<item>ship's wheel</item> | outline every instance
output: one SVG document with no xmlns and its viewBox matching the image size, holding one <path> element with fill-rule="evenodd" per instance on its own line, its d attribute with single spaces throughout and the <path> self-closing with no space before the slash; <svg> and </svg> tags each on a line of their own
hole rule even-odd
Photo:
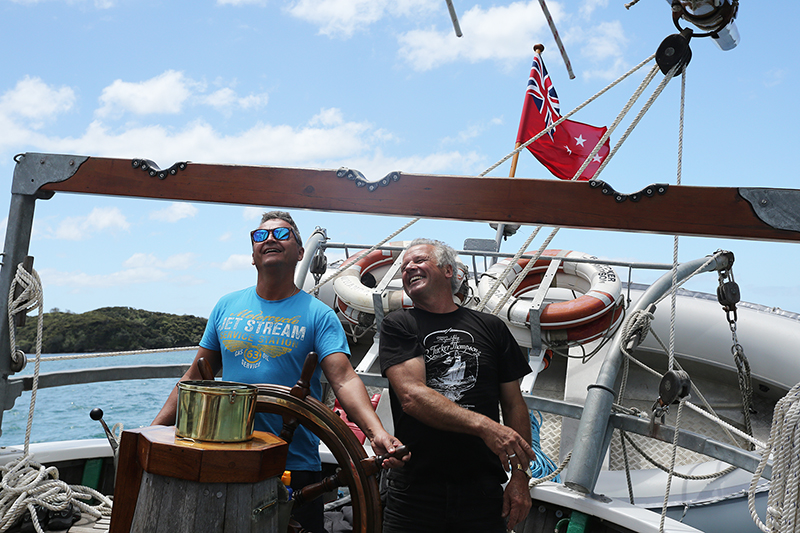
<svg viewBox="0 0 800 533">
<path fill-rule="evenodd" d="M 316 355 L 312 352 L 308 357 L 298 384 L 291 388 L 279 385 L 267 384 L 258 385 L 256 412 L 278 414 L 284 417 L 284 430 L 280 438 L 291 438 L 294 428 L 301 424 L 321 439 L 330 450 L 341 468 L 338 473 L 320 483 L 303 488 L 300 495 L 295 491 L 295 499 L 309 499 L 337 486 L 348 486 L 352 498 L 353 516 L 353 531 L 367 533 L 381 530 L 382 514 L 378 484 L 375 475 L 380 468 L 381 458 L 368 458 L 364 449 L 346 423 L 324 404 L 308 395 L 308 383 L 316 365 Z M 405 455 L 404 451 L 398 450 L 394 456 Z"/>
</svg>

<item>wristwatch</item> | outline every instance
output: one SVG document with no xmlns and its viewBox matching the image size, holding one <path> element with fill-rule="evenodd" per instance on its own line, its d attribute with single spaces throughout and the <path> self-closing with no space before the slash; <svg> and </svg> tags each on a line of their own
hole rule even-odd
<svg viewBox="0 0 800 533">
<path fill-rule="evenodd" d="M 517 463 L 515 468 L 520 471 L 521 471 L 530 479 L 532 478 L 532 474 L 529 466 L 525 467 L 521 463 Z"/>
</svg>

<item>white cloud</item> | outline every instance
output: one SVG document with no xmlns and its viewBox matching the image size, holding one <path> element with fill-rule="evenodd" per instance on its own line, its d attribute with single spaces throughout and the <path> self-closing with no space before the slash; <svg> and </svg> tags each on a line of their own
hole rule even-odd
<svg viewBox="0 0 800 533">
<path fill-rule="evenodd" d="M 353 35 L 357 29 L 363 29 L 387 16 L 419 17 L 425 14 L 441 8 L 440 4 L 431 0 L 403 0 L 399 1 L 385 0 L 295 0 L 287 10 L 291 15 L 320 27 L 319 34 L 347 38 Z"/>
<path fill-rule="evenodd" d="M 96 111 L 97 115 L 102 117 L 119 114 L 125 111 L 129 111 L 140 115 L 157 113 L 172 114 L 179 113 L 184 103 L 191 95 L 192 89 L 198 86 L 197 82 L 185 77 L 182 72 L 169 70 L 153 78 L 140 82 L 127 82 L 117 79 L 109 86 L 103 89 L 100 99 L 102 106 Z"/>
<path fill-rule="evenodd" d="M 387 2 L 380 0 L 297 0 L 288 9 L 289 13 L 294 16 L 320 26 L 319 33 L 325 35 L 339 35 L 343 37 L 348 37 L 352 35 L 357 27 L 371 24 L 382 18 L 385 12 Z"/>
<path fill-rule="evenodd" d="M 260 207 L 245 206 L 247 207 L 242 208 L 242 213 L 243 219 L 248 220 L 255 220 L 260 221 L 264 211 L 264 209 Z"/>
<path fill-rule="evenodd" d="M 93 3 L 95 8 L 102 9 L 107 9 L 115 6 L 114 0 L 94 0 Z M 10 0 L 13 2 L 18 4 L 29 5 L 37 4 L 46 0 Z M 84 3 L 74 0 L 70 0 L 65 3 L 69 4 L 78 3 Z"/>
<path fill-rule="evenodd" d="M 234 6 L 249 5 L 265 5 L 268 3 L 267 0 L 216 0 L 217 5 L 230 5 Z"/>
<path fill-rule="evenodd" d="M 580 8 L 580 12 L 581 16 L 585 18 L 589 18 L 597 8 L 605 8 L 608 4 L 608 0 L 584 0 L 583 4 Z"/>
<path fill-rule="evenodd" d="M 527 2 L 515 2 L 506 6 L 491 7 L 486 9 L 476 5 L 459 17 L 462 29 L 469 38 L 457 38 L 450 26 L 441 29 L 413 30 L 399 36 L 400 56 L 416 70 L 425 71 L 460 60 L 475 62 L 489 59 L 514 61 L 531 56 L 531 44 L 540 39 L 547 26 L 540 5 L 534 0 Z M 558 3 L 550 6 L 551 13 L 556 20 L 561 17 L 562 11 Z"/>
<path fill-rule="evenodd" d="M 623 73 L 626 68 L 626 63 L 624 59 L 624 52 L 628 41 L 620 21 L 611 21 L 598 24 L 585 30 L 580 27 L 572 27 L 566 40 L 572 43 L 581 43 L 580 52 L 594 68 L 586 69 L 581 73 L 586 79 L 596 78 L 605 79 L 613 79 Z"/>
<path fill-rule="evenodd" d="M 0 115 L 22 117 L 38 121 L 49 118 L 72 108 L 76 99 L 74 91 L 68 87 L 54 88 L 46 84 L 38 77 L 27 76 L 18 82 L 15 87 L 0 96 Z"/>
<path fill-rule="evenodd" d="M 762 83 L 766 87 L 773 87 L 781 84 L 785 79 L 788 72 L 784 69 L 771 69 L 764 74 Z"/>
<path fill-rule="evenodd" d="M 190 203 L 180 202 L 173 202 L 167 207 L 163 209 L 151 212 L 149 216 L 150 220 L 156 220 L 166 222 L 176 222 L 181 219 L 194 217 L 197 213 L 198 209 Z"/>
<path fill-rule="evenodd" d="M 232 89 L 228 87 L 218 90 L 202 98 L 201 102 L 211 106 L 223 112 L 228 112 L 232 109 L 237 107 L 245 110 L 256 109 L 266 106 L 269 99 L 267 93 L 255 94 L 241 97 Z"/>
<path fill-rule="evenodd" d="M 460 144 L 471 139 L 477 138 L 487 130 L 489 126 L 494 126 L 502 124 L 502 120 L 494 118 L 487 124 L 482 124 L 472 123 L 467 126 L 467 128 L 457 132 L 456 137 L 445 137 L 442 142 L 445 144 Z"/>
<path fill-rule="evenodd" d="M 402 171 L 410 173 L 427 173 L 434 174 L 442 172 L 468 174 L 474 174 L 483 170 L 488 166 L 487 162 L 475 152 L 462 153 L 457 151 L 432 153 L 425 156 L 414 156 L 398 158 L 386 157 L 381 150 L 377 150 L 368 157 L 355 157 L 347 160 L 349 167 L 359 170 L 368 181 L 372 182 L 380 180 L 392 171 Z M 332 167 L 338 165 L 334 162 L 327 164 L 323 161 L 323 166 Z"/>
<path fill-rule="evenodd" d="M 197 262 L 197 254 L 190 252 L 176 254 L 169 257 L 165 260 L 160 260 L 154 254 L 135 253 L 122 264 L 129 270 L 143 269 L 148 267 L 157 269 L 178 270 L 185 270 Z"/>
<path fill-rule="evenodd" d="M 170 271 L 176 271 L 185 270 L 195 265 L 197 261 L 197 254 L 189 252 L 171 256 L 163 261 L 152 254 L 138 253 L 134 254 L 123 263 L 123 269 L 113 273 L 96 275 L 83 272 L 61 272 L 54 269 L 44 269 L 39 272 L 45 286 L 68 287 L 72 289 L 116 287 L 158 282 L 163 282 L 167 280 L 185 285 L 190 285 L 200 283 L 196 278 L 184 276 L 174 277 Z"/>
<path fill-rule="evenodd" d="M 371 123 L 349 120 L 339 108 L 323 108 L 302 126 L 256 123 L 248 129 L 229 134 L 223 133 L 202 118 L 178 127 L 163 126 L 156 123 L 142 125 L 128 124 L 119 128 L 112 127 L 99 118 L 91 122 L 82 134 L 67 137 L 47 136 L 8 120 L 0 112 L 0 148 L 26 143 L 28 150 L 52 153 L 88 153 L 98 157 L 131 158 L 145 155 L 163 169 L 177 161 L 243 164 L 262 164 L 324 168 L 337 168 L 343 165 L 369 172 L 370 179 L 380 179 L 388 172 L 396 170 L 433 172 L 438 171 L 475 173 L 476 155 L 456 152 L 444 152 L 428 156 L 424 161 L 431 166 L 420 166 L 421 158 L 386 160 L 381 151 L 381 146 L 398 141 L 392 132 L 375 128 Z M 74 218 L 63 221 L 58 232 L 64 239 L 83 239 L 91 227 L 83 218 Z M 456 163 L 455 169 L 442 167 L 434 162 L 447 160 Z M 255 208 L 254 222 L 260 217 L 262 208 Z"/>
<path fill-rule="evenodd" d="M 252 255 L 248 254 L 232 254 L 229 258 L 219 265 L 219 268 L 224 271 L 230 271 L 243 270 L 252 268 Z"/>
<path fill-rule="evenodd" d="M 87 216 L 70 217 L 64 218 L 56 229 L 54 236 L 59 239 L 68 240 L 82 240 L 99 231 L 112 230 L 127 230 L 130 226 L 125 217 L 119 209 L 115 207 L 107 207 L 105 208 L 94 208 Z"/>
<path fill-rule="evenodd" d="M 345 123 L 341 110 L 334 108 L 329 109 L 323 109 L 309 121 L 309 125 L 314 126 L 319 125 L 328 127 L 341 125 Z"/>
<path fill-rule="evenodd" d="M 166 168 L 179 159 L 200 162 L 262 163 L 266 161 L 276 165 L 299 165 L 309 166 L 318 161 L 331 158 L 347 158 L 371 149 L 375 141 L 370 137 L 371 127 L 368 123 L 345 121 L 336 125 L 296 128 L 285 125 L 271 125 L 260 123 L 235 135 L 223 135 L 205 121 L 197 120 L 177 132 L 159 125 L 135 127 L 116 133 L 110 132 L 108 127 L 100 121 L 92 122 L 83 136 L 75 138 L 53 139 L 37 139 L 42 151 L 58 153 L 90 153 L 96 156 L 121 157 L 138 157 L 145 153 L 162 168 Z"/>
<path fill-rule="evenodd" d="M 142 266 L 127 269 L 109 274 L 93 275 L 82 272 L 60 272 L 53 269 L 45 269 L 39 273 L 44 285 L 69 287 L 73 289 L 115 287 L 162 281 L 168 276 L 163 270 L 149 266 Z"/>
</svg>

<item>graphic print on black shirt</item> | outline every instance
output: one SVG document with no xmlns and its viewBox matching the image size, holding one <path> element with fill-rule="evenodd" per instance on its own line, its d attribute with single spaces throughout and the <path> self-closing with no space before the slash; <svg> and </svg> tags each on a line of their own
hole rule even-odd
<svg viewBox="0 0 800 533">
<path fill-rule="evenodd" d="M 427 386 L 435 390 L 450 400 L 465 407 L 473 407 L 459 403 L 462 397 L 475 386 L 478 377 L 480 352 L 474 344 L 474 338 L 469 332 L 455 329 L 449 329 L 432 332 L 423 339 L 425 350 L 424 356 L 427 374 Z"/>
</svg>

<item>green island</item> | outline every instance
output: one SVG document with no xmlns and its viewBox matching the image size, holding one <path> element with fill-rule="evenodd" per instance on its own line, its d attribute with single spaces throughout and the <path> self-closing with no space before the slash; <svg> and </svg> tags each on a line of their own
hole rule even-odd
<svg viewBox="0 0 800 533">
<path fill-rule="evenodd" d="M 42 353 L 85 353 L 181 347 L 198 345 L 208 320 L 202 317 L 155 312 L 125 307 L 106 307 L 79 314 L 55 308 L 43 315 Z M 16 347 L 27 353 L 35 353 L 37 315 L 27 316 L 25 326 L 16 329 Z"/>
</svg>

